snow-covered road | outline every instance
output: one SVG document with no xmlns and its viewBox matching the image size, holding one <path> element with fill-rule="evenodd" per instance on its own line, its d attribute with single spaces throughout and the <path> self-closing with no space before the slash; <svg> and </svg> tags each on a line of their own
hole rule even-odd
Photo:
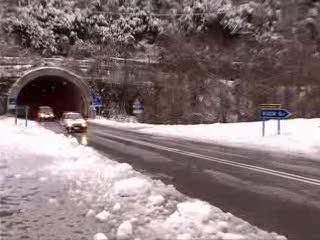
<svg viewBox="0 0 320 240">
<path fill-rule="evenodd" d="M 297 155 L 301 155 L 312 158 L 319 159 L 320 153 L 320 119 L 290 119 L 281 121 L 281 135 L 277 135 L 277 126 L 278 122 L 275 120 L 266 121 L 266 136 L 262 137 L 262 122 L 221 123 L 211 124 L 187 125 L 160 125 L 144 124 L 132 122 L 117 122 L 102 118 L 93 120 L 91 122 L 107 126 L 130 130 L 149 134 L 176 137 L 186 139 L 218 144 L 222 144 L 230 146 L 267 150 L 271 152 L 280 152 L 289 153 Z"/>
<path fill-rule="evenodd" d="M 172 187 L 143 175 L 133 170 L 129 164 L 121 164 L 111 160 L 88 147 L 79 145 L 75 139 L 69 139 L 64 136 L 39 127 L 36 123 L 31 123 L 27 130 L 22 126 L 14 127 L 11 119 L 1 119 L 0 124 L 0 183 L 1 199 L 0 214 L 1 218 L 0 235 L 2 240 L 31 239 L 49 240 L 54 239 L 94 239 L 98 240 L 109 239 L 189 239 L 260 240 L 271 239 L 286 239 L 274 233 L 268 233 L 253 226 L 248 223 L 205 202 L 184 196 Z"/>
<path fill-rule="evenodd" d="M 319 193 L 320 173 L 320 162 L 316 159 L 291 155 L 282 152 L 275 154 L 267 149 L 263 151 L 245 148 L 241 148 L 206 142 L 192 141 L 181 138 L 142 133 L 138 131 L 122 128 L 121 129 L 98 124 L 89 123 L 88 139 L 89 145 L 107 154 L 118 161 L 131 164 L 134 168 L 149 174 L 153 177 L 164 181 L 168 184 L 172 184 L 180 191 L 188 195 L 205 200 L 222 209 L 235 213 L 250 222 L 270 231 L 274 231 L 285 234 L 289 239 L 296 240 L 306 239 L 318 240 L 320 235 L 318 224 L 320 213 L 320 197 Z"/>
</svg>

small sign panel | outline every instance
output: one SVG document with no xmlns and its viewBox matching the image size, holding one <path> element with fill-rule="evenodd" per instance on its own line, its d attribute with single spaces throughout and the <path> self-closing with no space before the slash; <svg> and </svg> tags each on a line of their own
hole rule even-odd
<svg viewBox="0 0 320 240">
<path fill-rule="evenodd" d="M 98 107 L 102 106 L 102 98 L 99 96 L 93 96 L 92 99 L 92 105 Z"/>
<path fill-rule="evenodd" d="M 260 109 L 280 109 L 281 108 L 281 104 L 260 104 Z"/>
<path fill-rule="evenodd" d="M 144 109 L 144 107 L 142 103 L 141 103 L 139 99 L 136 99 L 133 104 L 133 113 L 135 114 L 139 114 L 143 113 Z"/>
<path fill-rule="evenodd" d="M 15 109 L 16 108 L 17 100 L 16 98 L 9 98 L 8 101 L 8 109 L 10 110 L 11 109 Z"/>
<path fill-rule="evenodd" d="M 260 112 L 260 118 L 263 119 L 283 119 L 287 118 L 292 114 L 286 109 L 261 109 Z"/>
</svg>

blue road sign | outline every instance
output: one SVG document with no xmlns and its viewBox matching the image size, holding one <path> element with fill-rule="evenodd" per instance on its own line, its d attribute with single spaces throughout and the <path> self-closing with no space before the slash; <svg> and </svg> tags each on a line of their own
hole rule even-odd
<svg viewBox="0 0 320 240">
<path fill-rule="evenodd" d="M 92 105 L 95 106 L 102 106 L 102 98 L 99 96 L 93 96 L 92 99 Z"/>
<path fill-rule="evenodd" d="M 260 109 L 260 118 L 263 119 L 283 119 L 288 118 L 291 114 L 288 110 L 284 109 Z"/>
<path fill-rule="evenodd" d="M 136 99 L 133 105 L 133 112 L 134 114 L 138 114 L 143 113 L 144 109 L 144 107 L 142 103 L 137 99 Z"/>
<path fill-rule="evenodd" d="M 16 98 L 9 98 L 9 105 L 16 105 Z"/>
<path fill-rule="evenodd" d="M 16 108 L 17 100 L 16 98 L 12 97 L 11 96 L 8 100 L 8 110 L 11 110 Z"/>
</svg>

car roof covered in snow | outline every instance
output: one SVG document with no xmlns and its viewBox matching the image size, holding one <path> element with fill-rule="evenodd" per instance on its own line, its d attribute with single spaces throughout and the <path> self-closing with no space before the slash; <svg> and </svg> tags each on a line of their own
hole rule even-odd
<svg viewBox="0 0 320 240">
<path fill-rule="evenodd" d="M 39 111 L 47 111 L 52 112 L 53 110 L 51 107 L 47 106 L 40 106 L 39 109 Z"/>
</svg>

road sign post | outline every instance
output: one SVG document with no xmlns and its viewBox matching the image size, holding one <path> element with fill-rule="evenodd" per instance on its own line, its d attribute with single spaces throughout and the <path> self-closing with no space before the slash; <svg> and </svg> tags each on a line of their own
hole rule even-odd
<svg viewBox="0 0 320 240">
<path fill-rule="evenodd" d="M 265 136 L 265 120 L 270 119 L 274 119 L 278 120 L 277 127 L 277 134 L 280 135 L 281 131 L 281 124 L 280 120 L 288 118 L 291 114 L 287 109 L 281 109 L 281 105 L 279 104 L 261 104 L 259 114 L 263 124 L 262 129 L 262 135 Z"/>
<path fill-rule="evenodd" d="M 18 116 L 18 109 L 16 105 L 15 107 L 15 125 L 17 125 L 18 119 L 17 120 Z"/>
<path fill-rule="evenodd" d="M 96 115 L 100 116 L 98 117 L 101 118 L 101 114 L 102 100 L 101 96 L 93 96 L 92 98 L 91 105 L 95 108 L 97 108 Z"/>
<path fill-rule="evenodd" d="M 98 106 L 98 116 L 100 120 L 101 118 L 101 106 Z"/>
<path fill-rule="evenodd" d="M 15 125 L 18 125 L 18 120 L 19 114 L 23 121 L 23 117 L 25 120 L 25 127 L 28 127 L 28 123 L 29 111 L 29 106 L 20 106 L 16 105 L 15 108 L 15 115 L 14 117 L 15 121 Z M 24 116 L 23 114 L 24 111 Z M 21 115 L 22 112 L 22 117 Z"/>
<path fill-rule="evenodd" d="M 25 106 L 25 127 L 28 127 L 28 115 L 29 107 L 27 106 Z"/>
</svg>

